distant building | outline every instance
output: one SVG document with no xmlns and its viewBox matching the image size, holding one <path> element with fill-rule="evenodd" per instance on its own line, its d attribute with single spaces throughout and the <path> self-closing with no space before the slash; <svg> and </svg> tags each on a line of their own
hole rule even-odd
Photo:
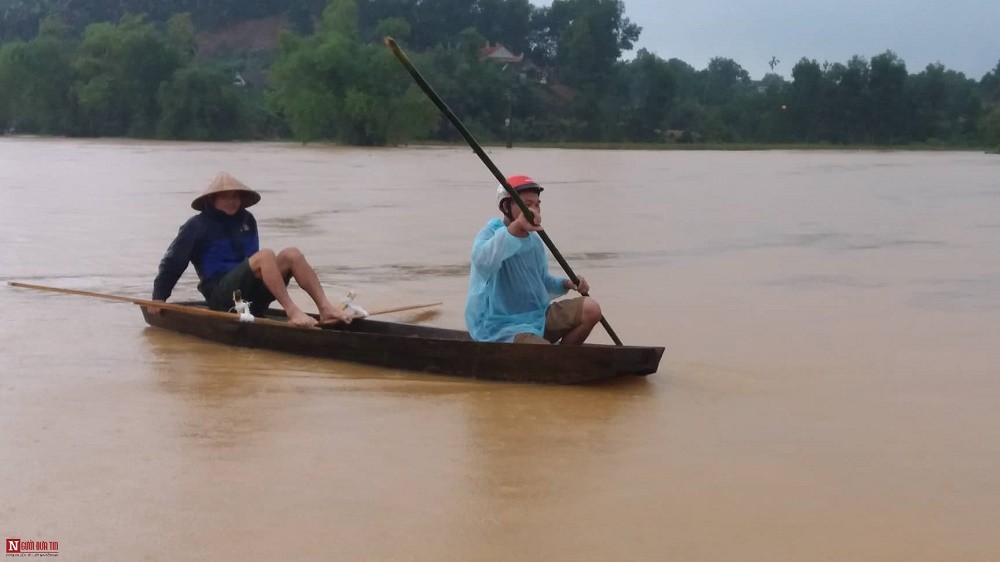
<svg viewBox="0 0 1000 562">
<path fill-rule="evenodd" d="M 493 45 L 488 44 L 480 50 L 480 60 L 487 59 L 498 62 L 510 64 L 510 63 L 517 64 L 521 63 L 523 59 L 523 54 L 519 55 L 515 55 L 499 42 Z"/>
<path fill-rule="evenodd" d="M 507 67 L 512 66 L 522 79 L 530 80 L 543 85 L 547 84 L 548 80 L 548 72 L 544 69 L 539 67 L 523 56 L 525 54 L 515 55 L 503 45 L 498 43 L 492 45 L 488 43 L 480 50 L 479 55 L 480 60 L 488 60 L 496 62 Z"/>
<path fill-rule="evenodd" d="M 567 86 L 556 83 L 550 83 L 548 70 L 541 68 L 525 58 L 523 54 L 516 55 L 500 43 L 488 44 L 479 51 L 479 60 L 488 60 L 496 62 L 512 69 L 519 74 L 522 79 L 537 83 L 549 104 L 554 105 L 564 105 L 572 102 L 578 92 Z"/>
</svg>

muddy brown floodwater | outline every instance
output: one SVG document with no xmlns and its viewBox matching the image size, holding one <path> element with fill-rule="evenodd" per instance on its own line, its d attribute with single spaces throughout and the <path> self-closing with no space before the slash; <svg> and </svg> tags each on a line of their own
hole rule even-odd
<svg viewBox="0 0 1000 562">
<path fill-rule="evenodd" d="M 530 174 L 543 184 L 546 231 L 577 273 L 587 277 L 611 324 L 625 343 L 667 347 L 658 374 L 577 388 L 503 384 L 431 376 L 226 347 L 146 327 L 134 306 L 8 287 L 11 280 L 147 298 L 161 254 L 190 212 L 189 202 L 218 171 L 226 169 L 264 195 L 255 209 L 264 247 L 303 249 L 336 299 L 354 289 L 361 305 L 376 308 L 442 300 L 441 314 L 416 321 L 461 328 L 471 240 L 495 209 L 495 181 L 466 148 L 353 149 L 274 144 L 208 144 L 3 138 L 0 149 L 0 535 L 58 542 L 60 559 L 73 560 L 528 560 L 990 561 L 1000 555 L 1000 157 L 960 152 L 755 151 L 747 152 L 492 150 L 491 155 L 504 172 Z M 173 298 L 196 298 L 194 271 L 185 273 Z M 610 341 L 599 329 L 591 341 Z"/>
</svg>

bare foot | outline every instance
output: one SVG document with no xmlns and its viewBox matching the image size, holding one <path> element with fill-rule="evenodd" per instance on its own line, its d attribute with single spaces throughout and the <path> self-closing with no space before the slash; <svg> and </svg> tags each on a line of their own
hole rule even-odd
<svg viewBox="0 0 1000 562">
<path fill-rule="evenodd" d="M 161 310 L 161 308 L 156 306 L 146 306 L 146 310 L 151 314 L 156 315 L 160 314 Z M 155 298 L 154 302 L 165 302 L 163 301 Z"/>
<path fill-rule="evenodd" d="M 289 322 L 296 326 L 310 328 L 315 327 L 317 323 L 316 319 L 299 310 L 288 315 Z"/>
<path fill-rule="evenodd" d="M 350 323 L 353 317 L 348 310 L 341 309 L 331 305 L 332 306 L 320 308 L 320 321 L 324 323 L 338 321 L 346 323 Z"/>
</svg>

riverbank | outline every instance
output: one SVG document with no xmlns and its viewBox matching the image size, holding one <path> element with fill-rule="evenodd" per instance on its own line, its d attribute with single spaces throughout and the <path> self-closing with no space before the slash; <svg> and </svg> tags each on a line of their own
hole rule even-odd
<svg viewBox="0 0 1000 562">
<path fill-rule="evenodd" d="M 938 143 L 876 144 L 789 143 L 740 143 L 734 142 L 662 143 L 614 142 L 558 142 L 539 141 L 535 142 L 514 142 L 512 148 L 528 148 L 594 150 L 735 151 L 797 150 L 878 151 L 931 151 L 938 152 L 961 151 L 983 151 L 989 154 L 1000 154 L 1000 147 L 992 148 L 975 145 L 946 145 Z M 250 139 L 219 141 L 190 141 L 128 137 L 99 137 L 95 138 L 32 134 L 0 134 L 0 138 L 23 139 L 61 139 L 111 141 L 160 142 L 167 144 L 198 142 L 217 144 L 260 143 L 290 144 L 315 147 L 344 147 L 367 148 L 363 146 L 343 144 L 329 141 L 315 141 L 306 143 L 289 138 Z M 373 148 L 438 147 L 463 147 L 465 142 L 413 141 L 402 145 L 390 147 L 366 147 Z M 476 139 L 482 147 L 492 149 L 505 148 L 505 143 L 501 141 Z"/>
<path fill-rule="evenodd" d="M 883 151 L 887 150 L 906 151 L 969 151 L 988 150 L 980 146 L 958 145 L 946 145 L 927 143 L 889 144 L 842 144 L 820 143 L 651 143 L 578 142 L 524 142 L 514 144 L 514 147 L 531 148 L 595 149 L 602 150 L 685 150 L 742 151 L 765 150 L 814 150 Z M 503 148 L 504 142 L 487 142 L 481 144 L 494 148 Z"/>
</svg>

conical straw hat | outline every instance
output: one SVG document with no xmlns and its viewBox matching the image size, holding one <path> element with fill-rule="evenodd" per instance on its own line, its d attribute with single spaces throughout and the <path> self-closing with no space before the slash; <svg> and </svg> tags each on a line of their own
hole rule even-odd
<svg viewBox="0 0 1000 562">
<path fill-rule="evenodd" d="M 192 201 L 191 206 L 194 210 L 201 211 L 206 208 L 207 198 L 211 195 L 222 192 L 231 191 L 237 191 L 242 192 L 243 207 L 246 208 L 255 205 L 260 201 L 261 197 L 259 193 L 253 190 L 226 172 L 219 172 L 215 177 L 202 194 Z"/>
</svg>

